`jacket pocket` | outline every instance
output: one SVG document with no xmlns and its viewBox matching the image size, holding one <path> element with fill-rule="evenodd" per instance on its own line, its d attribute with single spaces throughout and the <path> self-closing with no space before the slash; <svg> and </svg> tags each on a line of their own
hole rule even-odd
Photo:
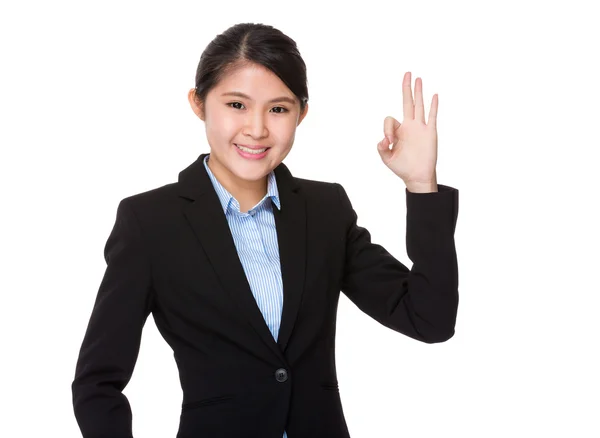
<svg viewBox="0 0 600 438">
<path fill-rule="evenodd" d="M 320 386 L 324 389 L 326 390 L 339 391 L 339 387 L 337 383 L 321 383 Z"/>
<path fill-rule="evenodd" d="M 188 402 L 182 404 L 182 412 L 192 409 L 201 407 L 209 405 L 213 405 L 233 399 L 235 395 L 227 395 L 217 396 L 204 399 L 198 401 Z"/>
</svg>

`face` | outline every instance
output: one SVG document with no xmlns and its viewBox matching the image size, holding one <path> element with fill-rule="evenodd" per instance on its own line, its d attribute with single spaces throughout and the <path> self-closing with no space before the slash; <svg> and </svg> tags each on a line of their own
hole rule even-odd
<svg viewBox="0 0 600 438">
<path fill-rule="evenodd" d="M 206 133 L 211 152 L 209 161 L 211 170 L 220 181 L 230 186 L 242 189 L 266 189 L 266 176 L 283 161 L 290 151 L 294 142 L 296 128 L 306 115 L 308 108 L 300 115 L 300 102 L 291 91 L 273 72 L 259 65 L 244 66 L 233 72 L 209 91 L 204 105 L 198 104 L 194 89 L 190 90 L 188 97 L 193 110 L 205 123 Z M 240 150 L 236 145 L 244 145 L 255 148 L 267 146 L 266 152 L 258 155 L 250 155 Z"/>
</svg>

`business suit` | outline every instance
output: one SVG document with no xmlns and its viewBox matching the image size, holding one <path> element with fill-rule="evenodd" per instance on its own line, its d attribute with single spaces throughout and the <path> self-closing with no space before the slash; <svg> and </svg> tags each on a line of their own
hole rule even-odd
<svg viewBox="0 0 600 438">
<path fill-rule="evenodd" d="M 107 266 L 81 348 L 72 387 L 75 416 L 85 438 L 131 438 L 131 409 L 122 391 L 133 373 L 144 323 L 151 312 L 161 334 L 173 349 L 184 395 L 177 438 L 244 437 L 281 438 L 284 428 L 290 438 L 349 437 L 340 399 L 335 366 L 335 321 L 340 290 L 346 294 L 359 308 L 389 328 L 424 342 L 442 342 L 453 336 L 458 302 L 458 271 L 454 241 L 454 232 L 458 213 L 458 190 L 438 184 L 439 193 L 407 193 L 407 254 L 414 263 L 411 271 L 381 246 L 370 242 L 369 231 L 356 225 L 357 217 L 342 185 L 294 178 L 283 162 L 275 170 L 282 209 L 273 209 L 278 237 L 284 293 L 284 303 L 278 340 L 273 338 L 254 299 L 238 257 L 227 222 L 202 162 L 205 153 L 180 173 L 178 182 L 123 199 L 119 204 L 116 221 L 105 248 Z"/>
</svg>

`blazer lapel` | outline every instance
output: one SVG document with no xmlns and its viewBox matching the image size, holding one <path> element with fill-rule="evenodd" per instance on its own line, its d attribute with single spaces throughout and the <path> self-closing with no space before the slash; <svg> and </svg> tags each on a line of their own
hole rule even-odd
<svg viewBox="0 0 600 438">
<path fill-rule="evenodd" d="M 179 195 L 192 201 L 184 207 L 184 213 L 215 271 L 224 289 L 238 306 L 242 316 L 246 318 L 261 339 L 277 356 L 280 360 L 285 360 L 283 355 L 292 331 L 300 305 L 304 285 L 306 254 L 306 204 L 299 187 L 287 167 L 282 162 L 274 170 L 281 203 L 281 211 L 273 204 L 273 210 L 277 231 L 283 286 L 284 301 L 279 335 L 277 342 L 273 337 L 254 298 L 237 252 L 229 226 L 216 193 L 203 164 L 204 157 L 209 154 L 205 153 L 179 174 Z"/>
<path fill-rule="evenodd" d="M 280 329 L 277 342 L 281 351 L 285 351 L 294 326 L 299 309 L 305 282 L 306 258 L 306 201 L 304 196 L 289 170 L 282 162 L 281 164 L 274 169 L 281 202 L 281 210 L 273 206 L 274 217 L 277 231 L 283 286 L 284 301 Z"/>
</svg>

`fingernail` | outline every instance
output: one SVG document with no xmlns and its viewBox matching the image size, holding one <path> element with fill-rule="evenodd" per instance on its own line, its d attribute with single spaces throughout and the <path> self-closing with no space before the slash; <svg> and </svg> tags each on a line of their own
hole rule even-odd
<svg viewBox="0 0 600 438">
<path fill-rule="evenodd" d="M 393 143 L 392 137 L 391 136 L 387 136 L 387 138 L 390 144 Z"/>
</svg>

